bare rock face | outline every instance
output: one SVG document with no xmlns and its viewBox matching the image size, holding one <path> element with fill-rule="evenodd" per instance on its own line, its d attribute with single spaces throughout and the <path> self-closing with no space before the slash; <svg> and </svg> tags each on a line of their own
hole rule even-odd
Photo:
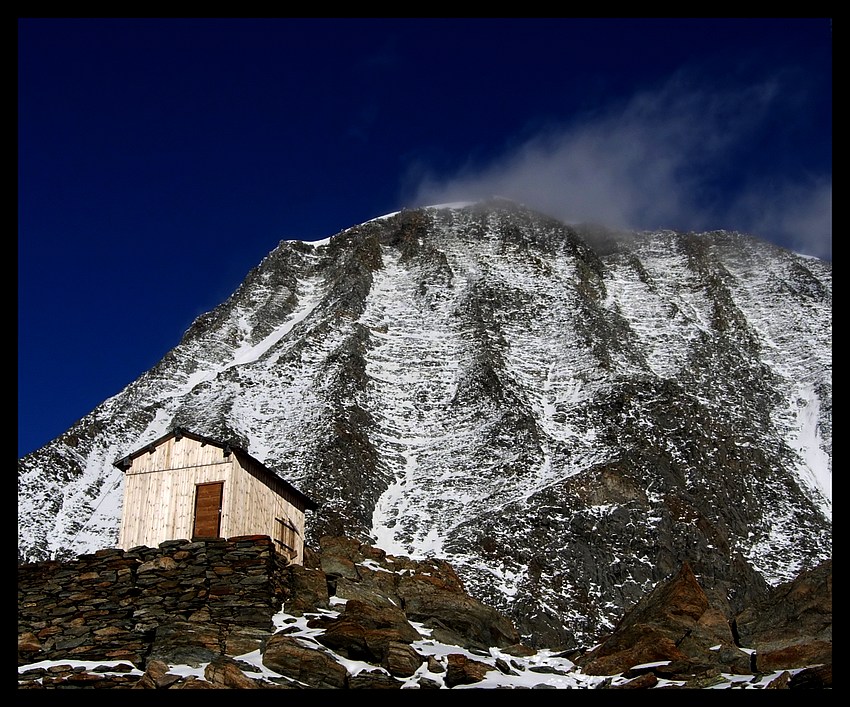
<svg viewBox="0 0 850 707">
<path fill-rule="evenodd" d="M 597 648 L 580 661 L 583 670 L 589 674 L 610 675 L 626 672 L 635 665 L 662 662 L 674 663 L 678 673 L 693 673 L 704 668 L 705 663 L 715 663 L 719 672 L 721 660 L 728 661 L 722 666 L 726 671 L 749 673 L 749 659 L 736 648 L 732 631 L 722 613 L 710 605 L 708 598 L 694 575 L 690 565 L 685 563 L 677 575 L 659 586 L 625 615 L 612 634 Z"/>
<path fill-rule="evenodd" d="M 780 585 L 773 589 L 764 600 L 748 608 L 735 617 L 735 626 L 741 643 L 756 649 L 756 666 L 762 671 L 832 663 L 832 559 L 811 570 L 803 572 L 791 582 Z"/>
</svg>

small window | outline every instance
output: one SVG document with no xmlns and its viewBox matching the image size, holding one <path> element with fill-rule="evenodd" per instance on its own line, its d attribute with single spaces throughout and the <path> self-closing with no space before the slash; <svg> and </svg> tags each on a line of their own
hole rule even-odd
<svg viewBox="0 0 850 707">
<path fill-rule="evenodd" d="M 276 518 L 276 533 L 275 542 L 280 552 L 288 557 L 293 558 L 298 554 L 297 550 L 298 532 L 295 527 L 290 521 L 279 518 Z"/>
</svg>

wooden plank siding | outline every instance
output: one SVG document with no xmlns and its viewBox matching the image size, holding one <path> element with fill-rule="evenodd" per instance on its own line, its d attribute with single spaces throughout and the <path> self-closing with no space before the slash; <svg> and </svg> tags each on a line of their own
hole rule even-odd
<svg viewBox="0 0 850 707">
<path fill-rule="evenodd" d="M 122 460 L 121 465 L 125 472 L 124 504 L 118 545 L 125 550 L 138 546 L 156 547 L 165 540 L 192 539 L 196 512 L 197 487 L 201 484 L 223 483 L 219 535 L 225 538 L 243 535 L 267 535 L 276 540 L 279 533 L 277 519 L 282 519 L 293 526 L 299 539 L 290 562 L 303 564 L 303 541 L 305 530 L 305 502 L 312 507 L 312 502 L 241 450 L 232 450 L 224 445 L 208 444 L 189 436 L 168 436 Z"/>
<path fill-rule="evenodd" d="M 226 503 L 229 527 L 254 528 L 251 533 L 268 535 L 276 540 L 277 529 L 276 518 L 285 518 L 294 526 L 302 542 L 296 549 L 296 557 L 291 560 L 297 564 L 303 563 L 303 542 L 305 527 L 305 515 L 284 495 L 283 482 L 276 489 L 274 483 L 268 483 L 264 475 L 260 476 L 250 460 L 234 456 L 245 466 L 240 465 L 241 474 L 234 475 L 229 499 Z"/>
<path fill-rule="evenodd" d="M 152 454 L 146 452 L 133 459 L 131 467 L 125 471 L 124 504 L 119 544 L 124 549 L 142 545 L 153 547 L 167 539 L 192 539 L 197 484 L 217 482 L 224 482 L 223 494 L 226 499 L 235 461 L 234 456 L 224 457 L 222 449 L 209 445 L 204 445 L 185 437 L 179 440 L 169 438 L 157 446 Z M 222 516 L 222 532 L 226 532 Z"/>
</svg>

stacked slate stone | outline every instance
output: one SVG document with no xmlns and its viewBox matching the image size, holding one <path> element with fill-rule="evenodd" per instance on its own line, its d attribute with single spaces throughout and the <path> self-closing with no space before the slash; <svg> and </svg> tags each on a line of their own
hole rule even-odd
<svg viewBox="0 0 850 707">
<path fill-rule="evenodd" d="M 277 553 L 269 536 L 246 536 L 198 541 L 174 540 L 161 543 L 157 548 L 107 549 L 66 562 L 42 562 L 18 566 L 19 637 L 24 637 L 18 659 L 28 663 L 48 655 L 53 658 L 143 661 L 156 640 L 163 641 L 167 633 L 189 623 L 195 630 L 208 633 L 211 654 L 218 655 L 231 626 L 266 631 L 273 629 L 272 617 L 281 608 L 281 570 L 288 561 Z"/>
<path fill-rule="evenodd" d="M 76 562 L 64 563 L 49 561 L 19 566 L 18 571 L 18 609 L 19 635 L 31 636 L 27 644 L 37 654 L 49 655 L 54 658 L 103 659 L 138 661 L 147 650 L 143 636 L 134 634 L 136 603 L 139 591 L 135 583 L 137 559 L 118 550 L 106 549 L 91 555 L 81 555 Z"/>
</svg>

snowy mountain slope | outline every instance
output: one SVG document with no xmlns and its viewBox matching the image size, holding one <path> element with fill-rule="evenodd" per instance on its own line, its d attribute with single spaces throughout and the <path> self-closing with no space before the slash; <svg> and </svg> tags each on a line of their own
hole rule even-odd
<svg viewBox="0 0 850 707">
<path fill-rule="evenodd" d="M 688 559 L 706 587 L 735 607 L 744 600 L 729 588 L 743 586 L 750 599 L 831 555 L 831 264 L 794 254 L 740 234 L 612 233 L 592 227 L 570 227 L 506 201 L 402 211 L 349 229 L 318 245 L 285 240 L 256 267 L 227 302 L 197 320 L 164 360 L 52 442 L 19 461 L 19 556 L 26 560 L 80 553 L 116 543 L 121 499 L 120 474 L 111 462 L 178 425 L 239 443 L 322 506 L 308 521 L 313 540 L 326 533 L 359 536 L 394 554 L 441 556 L 457 567 L 472 594 L 510 615 L 524 634 L 542 645 L 589 643 L 652 585 Z"/>
</svg>

